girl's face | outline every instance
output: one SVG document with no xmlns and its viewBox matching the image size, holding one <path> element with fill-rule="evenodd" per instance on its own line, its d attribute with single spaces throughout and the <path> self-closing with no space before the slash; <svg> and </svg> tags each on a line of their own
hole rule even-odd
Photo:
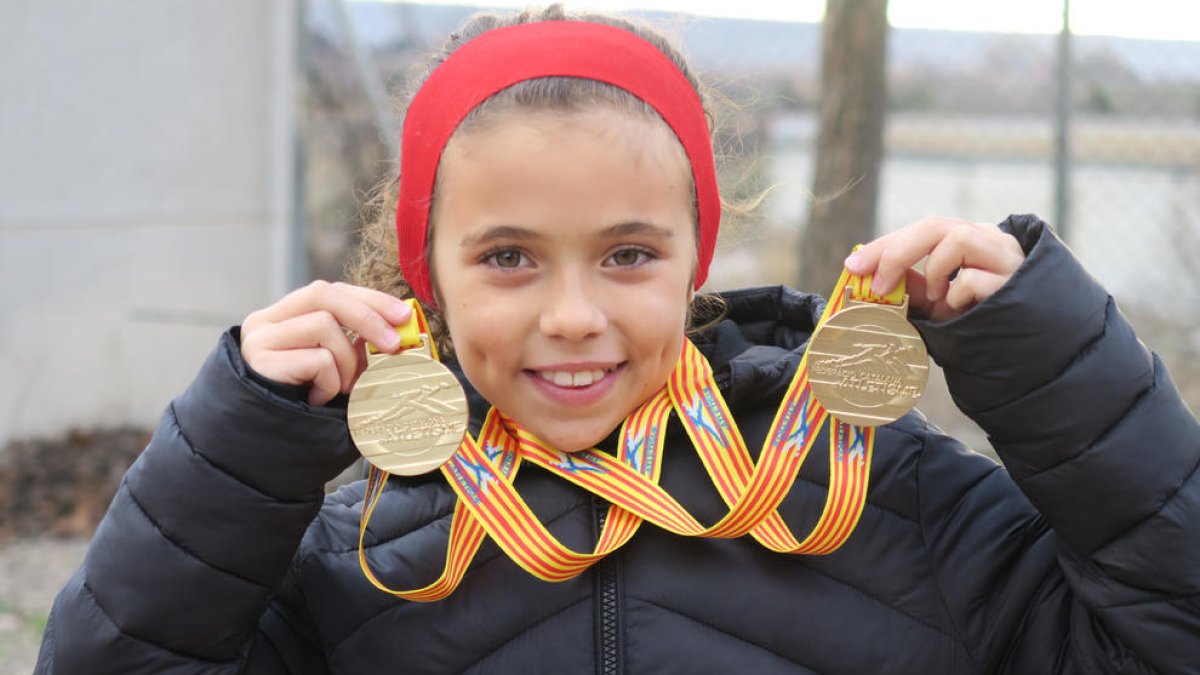
<svg viewBox="0 0 1200 675">
<path fill-rule="evenodd" d="M 502 113 L 481 125 L 455 133 L 442 155 L 432 223 L 432 270 L 457 356 L 466 376 L 485 398 L 552 447 L 571 452 L 594 446 L 665 383 L 681 351 L 696 254 L 689 164 L 676 138 L 664 123 L 610 107 L 585 112 L 525 111 Z"/>
</svg>

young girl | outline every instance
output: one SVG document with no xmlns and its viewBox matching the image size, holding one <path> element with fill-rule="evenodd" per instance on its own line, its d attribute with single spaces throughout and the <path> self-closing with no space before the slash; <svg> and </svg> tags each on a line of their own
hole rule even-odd
<svg viewBox="0 0 1200 675">
<path fill-rule="evenodd" d="M 1008 471 L 965 449 L 914 413 L 872 431 L 810 416 L 805 349 L 825 306 L 819 298 L 778 287 L 725 292 L 716 299 L 695 293 L 709 270 L 720 214 L 711 147 L 698 85 L 677 53 L 657 35 L 613 18 L 567 18 L 555 7 L 538 16 L 478 17 L 451 38 L 405 114 L 400 180 L 349 284 L 314 283 L 253 314 L 226 334 L 189 389 L 169 407 L 152 442 L 128 473 L 78 572 L 54 603 L 38 673 L 887 673 L 1200 672 L 1200 478 L 1200 429 L 1158 362 L 1139 342 L 1106 294 L 1040 220 L 1013 216 L 997 227 L 931 217 L 869 244 L 846 259 L 849 273 L 872 282 L 851 288 L 851 299 L 887 304 L 905 281 L 913 318 L 960 406 L 988 432 Z M 322 486 L 355 459 L 344 401 L 367 364 L 368 343 L 384 353 L 411 351 L 393 327 L 415 325 L 404 298 L 416 296 L 430 316 L 432 336 L 461 380 L 471 405 L 470 433 L 444 472 L 350 485 L 322 501 Z M 607 470 L 640 486 L 629 495 L 599 498 L 610 482 L 580 487 Z M 776 490 L 742 500 L 761 477 Z M 771 458 L 801 471 L 758 471 Z M 726 528 L 730 511 L 754 516 Z M 489 508 L 514 518 L 492 523 Z"/>
</svg>

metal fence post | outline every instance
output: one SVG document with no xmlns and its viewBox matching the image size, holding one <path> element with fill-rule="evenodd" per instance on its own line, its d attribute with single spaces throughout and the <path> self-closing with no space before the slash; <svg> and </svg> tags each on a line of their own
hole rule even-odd
<svg viewBox="0 0 1200 675">
<path fill-rule="evenodd" d="M 1062 23 L 1057 42 L 1057 98 L 1055 116 L 1055 159 L 1054 226 L 1062 239 L 1068 242 L 1070 227 L 1070 130 L 1072 99 L 1071 94 L 1072 65 L 1071 58 L 1070 0 L 1063 0 Z"/>
</svg>

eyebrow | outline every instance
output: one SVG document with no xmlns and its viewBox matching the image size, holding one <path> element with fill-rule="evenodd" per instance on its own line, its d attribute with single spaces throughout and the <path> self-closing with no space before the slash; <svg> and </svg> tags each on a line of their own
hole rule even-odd
<svg viewBox="0 0 1200 675">
<path fill-rule="evenodd" d="M 497 225 L 463 238 L 460 245 L 465 248 L 472 248 L 485 246 L 496 241 L 529 241 L 539 239 L 542 235 L 533 230 L 511 225 Z M 672 230 L 658 225 L 641 221 L 626 221 L 606 228 L 599 233 L 600 237 L 610 239 L 634 236 L 647 236 L 663 240 L 670 240 L 676 235 Z"/>
<path fill-rule="evenodd" d="M 539 235 L 534 231 L 516 226 L 502 225 L 487 228 L 481 232 L 469 235 L 463 238 L 460 245 L 465 248 L 481 247 L 498 240 L 510 240 L 525 241 L 537 239 Z"/>
<path fill-rule="evenodd" d="M 639 221 L 627 221 L 610 227 L 601 232 L 601 236 L 608 238 L 617 238 L 629 236 L 648 236 L 659 239 L 666 240 L 672 239 L 675 234 L 672 230 L 655 224 Z"/>
</svg>

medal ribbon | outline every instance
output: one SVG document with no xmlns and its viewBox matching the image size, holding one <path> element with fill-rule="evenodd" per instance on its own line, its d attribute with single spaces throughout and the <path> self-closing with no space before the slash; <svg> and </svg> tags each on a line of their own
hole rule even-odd
<svg viewBox="0 0 1200 675">
<path fill-rule="evenodd" d="M 807 351 L 792 378 L 755 463 L 716 382 L 709 363 L 689 340 L 685 340 L 679 361 L 663 388 L 635 410 L 622 425 L 616 455 L 597 449 L 568 453 L 552 449 L 495 409 L 489 411 L 477 440 L 467 432 L 456 454 L 440 468 L 459 498 L 452 518 L 446 563 L 441 577 L 425 587 L 406 591 L 387 588 L 370 570 L 363 548 L 369 520 L 385 488 L 388 474 L 372 467 L 366 488 L 359 538 L 359 562 L 369 581 L 381 590 L 411 601 L 434 601 L 448 596 L 458 586 L 486 533 L 517 565 L 546 582 L 570 579 L 627 542 L 644 521 L 681 536 L 731 538 L 749 534 L 765 547 L 779 553 L 823 555 L 838 549 L 854 530 L 865 504 L 875 433 L 874 427 L 857 427 L 832 418 L 829 445 L 830 478 L 826 501 L 817 523 L 803 541 L 796 538 L 776 510 L 794 482 L 829 413 L 812 394 L 808 379 Z M 608 501 L 612 507 L 592 553 L 580 553 L 562 544 L 543 526 L 513 485 L 522 461 L 529 461 Z M 659 485 L 665 429 L 672 410 L 676 412 L 729 512 L 706 528 Z M 904 301 L 904 284 L 884 297 L 869 291 L 871 278 L 843 273 L 816 327 L 845 306 L 846 289 L 854 300 L 899 305 Z"/>
</svg>

